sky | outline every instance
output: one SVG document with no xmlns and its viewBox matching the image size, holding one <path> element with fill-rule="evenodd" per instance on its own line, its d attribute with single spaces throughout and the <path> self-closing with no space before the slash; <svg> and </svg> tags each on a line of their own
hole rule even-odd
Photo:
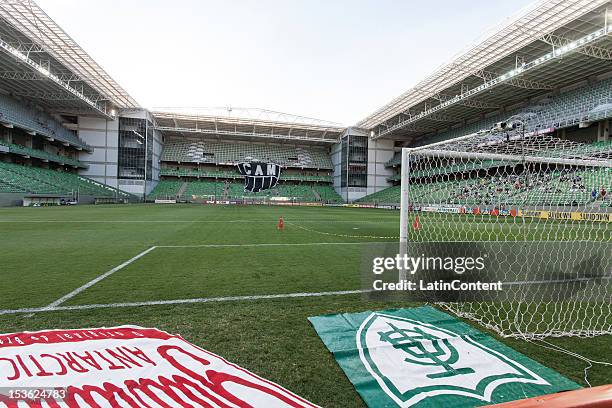
<svg viewBox="0 0 612 408">
<path fill-rule="evenodd" d="M 145 108 L 166 107 L 210 107 L 229 106 L 267 109 L 337 122 L 344 125 L 354 124 L 404 92 L 479 39 L 487 32 L 530 4 L 532 0 L 447 0 L 425 1 L 403 0 L 37 0 L 38 4 L 129 93 Z"/>
</svg>

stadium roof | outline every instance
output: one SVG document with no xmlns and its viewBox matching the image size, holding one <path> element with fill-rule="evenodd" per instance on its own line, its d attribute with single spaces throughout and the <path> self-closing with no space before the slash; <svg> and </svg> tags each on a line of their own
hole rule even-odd
<svg viewBox="0 0 612 408">
<path fill-rule="evenodd" d="M 372 138 L 389 137 L 396 139 L 413 138 L 459 125 L 465 121 L 584 79 L 610 71 L 612 58 L 612 8 L 610 0 L 545 0 L 536 3 L 503 26 L 401 95 L 360 122 L 357 126 L 372 130 Z"/>
<path fill-rule="evenodd" d="M 324 144 L 331 143 L 336 143 L 345 127 L 337 123 L 272 111 L 253 108 L 237 108 L 223 107 L 221 108 L 159 108 L 153 111 L 156 129 L 170 135 L 189 136 L 198 135 L 218 139 L 229 138 L 236 139 L 278 141 L 300 143 L 304 142 Z"/>
<path fill-rule="evenodd" d="M 35 100 L 51 112 L 60 113 L 82 114 L 91 113 L 112 117 L 118 108 L 138 108 L 138 103 L 119 85 L 67 34 L 32 0 L 1 0 L 0 8 L 0 87 L 15 95 Z"/>
</svg>

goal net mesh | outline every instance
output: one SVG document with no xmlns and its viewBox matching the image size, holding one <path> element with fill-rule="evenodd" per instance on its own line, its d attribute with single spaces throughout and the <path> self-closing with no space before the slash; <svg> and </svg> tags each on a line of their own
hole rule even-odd
<svg viewBox="0 0 612 408">
<path fill-rule="evenodd" d="M 403 149 L 402 164 L 402 206 L 400 250 L 410 256 L 420 255 L 424 243 L 435 243 L 442 248 L 461 243 L 480 248 L 494 265 L 475 277 L 464 273 L 459 280 L 501 281 L 503 290 L 482 297 L 469 291 L 456 291 L 451 295 L 434 291 L 423 294 L 426 301 L 437 304 L 461 317 L 472 319 L 503 336 L 528 337 L 569 336 L 591 336 L 612 333 L 611 261 L 612 257 L 612 142 L 580 143 L 552 136 L 545 131 L 525 133 L 520 127 L 505 131 L 481 133 L 417 148 Z M 432 273 L 425 278 L 434 281 L 440 277 Z"/>
</svg>

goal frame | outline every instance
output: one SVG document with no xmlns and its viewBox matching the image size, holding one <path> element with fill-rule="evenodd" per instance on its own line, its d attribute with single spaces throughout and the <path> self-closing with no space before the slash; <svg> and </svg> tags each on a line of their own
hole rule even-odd
<svg viewBox="0 0 612 408">
<path fill-rule="evenodd" d="M 488 136 L 492 131 L 481 131 L 475 133 L 418 147 L 405 147 L 401 148 L 399 254 L 402 258 L 415 256 L 421 238 L 414 238 L 423 227 L 418 217 L 418 206 L 428 204 L 415 198 L 419 193 L 411 190 L 412 186 L 423 186 L 420 164 L 414 165 L 416 156 L 427 161 L 431 158 L 466 162 L 475 161 L 498 161 L 500 169 L 509 166 L 518 165 L 529 174 L 530 164 L 535 164 L 534 168 L 612 169 L 612 161 L 609 156 L 577 155 L 571 150 L 552 150 L 554 154 L 550 155 L 551 150 L 543 149 L 541 154 L 527 143 L 522 144 L 525 139 L 525 135 L 513 139 L 522 143 L 508 150 L 505 154 L 503 150 L 492 149 L 488 152 L 480 147 L 493 146 L 479 143 L 479 137 Z M 479 314 L 483 310 L 479 307 L 487 301 L 443 301 L 433 300 L 433 302 L 459 316 L 473 320 L 505 337 L 526 337 L 538 338 L 566 336 L 592 336 L 611 333 L 612 326 L 600 327 L 603 320 L 588 318 L 592 327 L 574 327 L 565 325 L 564 316 L 576 312 L 567 310 L 567 305 L 559 307 L 550 305 L 558 303 L 550 300 L 543 301 L 533 300 L 528 302 L 528 307 L 535 306 L 538 311 L 551 312 L 555 320 L 551 320 L 548 326 L 541 326 L 542 322 L 535 321 L 536 330 L 524 329 L 531 323 L 515 316 L 502 325 L 488 322 Z M 539 213 L 566 211 L 576 211 L 575 206 L 559 210 L 566 205 L 545 202 L 535 208 L 530 204 L 510 210 L 505 209 L 510 215 L 514 210 L 515 216 L 523 229 L 533 216 L 523 214 L 530 211 Z M 581 309 L 589 313 L 596 311 L 597 304 L 599 298 L 588 298 Z M 398 280 L 402 282 L 409 279 L 405 270 L 400 268 Z M 548 216 L 541 226 L 536 226 L 538 231 L 543 231 L 547 228 Z M 527 285 L 529 281 L 518 279 L 514 284 Z M 609 300 L 612 295 L 608 289 L 603 295 Z M 472 204 L 467 204 L 465 211 L 473 211 Z M 612 317 L 612 308 L 608 308 L 607 317 Z M 491 208 L 485 208 L 483 214 L 490 214 Z M 470 144 L 470 138 L 476 139 L 474 144 Z M 551 218 L 550 225 L 554 225 L 555 218 Z M 449 175 L 454 174 L 456 170 L 450 170 Z M 612 214 L 612 209 L 604 212 Z M 482 214 L 479 209 L 474 214 Z M 595 282 L 595 277 L 587 280 Z M 432 206 L 440 203 L 430 202 Z M 562 281 L 550 281 L 558 284 Z M 519 311 L 518 306 L 513 313 Z"/>
<path fill-rule="evenodd" d="M 612 163 L 606 161 L 547 157 L 528 155 L 515 155 L 495 153 L 464 152 L 434 148 L 447 144 L 471 138 L 487 133 L 482 131 L 456 138 L 438 142 L 419 147 L 409 148 L 404 147 L 401 151 L 400 186 L 400 255 L 407 254 L 409 221 L 409 212 L 410 172 L 409 159 L 411 154 L 416 153 L 421 156 L 430 157 L 463 159 L 472 160 L 497 160 L 521 163 L 527 162 L 532 163 L 564 165 L 576 166 L 610 168 L 612 167 Z"/>
</svg>

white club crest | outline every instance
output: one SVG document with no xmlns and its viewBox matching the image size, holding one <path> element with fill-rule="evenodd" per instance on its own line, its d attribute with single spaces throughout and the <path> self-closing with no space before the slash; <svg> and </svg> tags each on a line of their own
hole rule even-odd
<svg viewBox="0 0 612 408">
<path fill-rule="evenodd" d="M 410 319 L 381 313 L 372 313 L 361 325 L 355 336 L 361 360 L 369 372 L 376 380 L 385 393 L 401 407 L 409 407 L 426 398 L 438 395 L 460 395 L 475 398 L 489 402 L 494 391 L 500 385 L 513 382 L 549 385 L 549 383 L 519 363 L 498 352 L 483 345 L 470 336 L 457 334 L 433 325 Z"/>
</svg>

